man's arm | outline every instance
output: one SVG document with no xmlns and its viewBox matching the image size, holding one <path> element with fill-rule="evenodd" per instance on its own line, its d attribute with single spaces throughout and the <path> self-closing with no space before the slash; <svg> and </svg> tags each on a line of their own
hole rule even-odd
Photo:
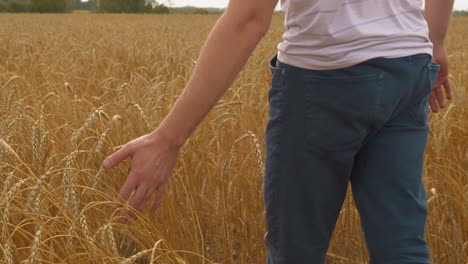
<svg viewBox="0 0 468 264">
<path fill-rule="evenodd" d="M 132 157 L 132 163 L 129 175 L 119 194 L 119 202 L 126 202 L 134 192 L 129 206 L 141 211 L 154 193 L 156 197 L 152 209 L 154 210 L 158 207 L 170 174 L 175 166 L 179 150 L 198 125 L 227 90 L 243 67 L 255 48 L 270 26 L 273 12 L 278 0 L 231 0 L 228 7 L 211 32 L 202 50 L 191 78 L 183 92 L 168 115 L 154 132 L 129 142 L 120 150 L 109 157 L 104 162 L 104 167 L 111 168 L 116 166 L 128 157 Z"/>
<path fill-rule="evenodd" d="M 454 0 L 426 0 L 425 13 L 425 17 L 429 26 L 429 36 L 434 45 L 434 52 L 433 61 L 441 65 L 441 70 L 439 74 L 438 79 L 429 98 L 429 103 L 433 112 L 438 112 L 440 109 L 445 107 L 445 97 L 441 87 L 445 87 L 446 96 L 449 100 L 453 99 L 453 95 L 449 78 L 449 62 L 445 46 L 445 40 L 449 26 L 451 14 L 453 10 Z"/>
<path fill-rule="evenodd" d="M 222 96 L 235 79 L 260 40 L 267 31 L 269 27 L 274 8 L 277 0 L 248 1 L 244 0 L 231 0 L 226 12 L 216 25 L 211 33 L 205 46 L 202 50 L 196 67 L 185 91 L 176 103 L 169 115 L 161 124 L 159 129 L 164 131 L 178 145 L 182 145 L 199 123 Z"/>
</svg>

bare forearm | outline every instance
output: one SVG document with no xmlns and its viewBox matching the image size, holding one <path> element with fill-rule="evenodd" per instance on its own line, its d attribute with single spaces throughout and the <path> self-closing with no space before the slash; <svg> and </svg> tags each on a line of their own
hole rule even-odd
<svg viewBox="0 0 468 264">
<path fill-rule="evenodd" d="M 211 33 L 201 53 L 191 78 L 187 86 L 168 115 L 157 130 L 161 131 L 178 145 L 183 145 L 186 140 L 216 103 L 223 95 L 235 79 L 238 74 L 245 64 L 266 30 L 263 24 L 254 21 L 247 23 L 239 23 L 225 15 L 217 23 Z"/>
<path fill-rule="evenodd" d="M 425 13 L 425 17 L 429 25 L 430 37 L 431 41 L 437 46 L 443 45 L 446 37 L 450 21 L 451 14 L 453 10 L 454 0 L 426 0 Z"/>
</svg>

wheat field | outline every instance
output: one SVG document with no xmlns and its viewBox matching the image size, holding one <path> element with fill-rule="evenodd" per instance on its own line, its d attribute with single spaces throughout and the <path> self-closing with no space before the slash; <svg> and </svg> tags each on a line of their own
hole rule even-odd
<svg viewBox="0 0 468 264">
<path fill-rule="evenodd" d="M 211 263 L 264 263 L 266 255 L 263 242 L 265 229 L 262 193 L 264 154 L 264 132 L 268 110 L 267 93 L 271 76 L 266 62 L 275 52 L 283 30 L 280 15 L 275 16 L 271 31 L 262 41 L 235 83 L 183 148 L 161 207 L 155 215 L 144 211 L 136 221 L 126 225 L 115 221 L 117 215 L 110 208 L 127 176 L 129 162 L 112 170 L 103 170 L 102 160 L 119 146 L 156 128 L 165 116 L 188 80 L 200 48 L 218 16 L 174 15 L 103 15 L 81 14 L 55 15 L 23 15 L 1 14 L 0 19 L 0 212 L 1 220 L 0 263 L 162 263 L 166 264 Z M 468 223 L 466 219 L 468 196 L 468 41 L 468 18 L 453 18 L 447 44 L 451 62 L 451 78 L 457 95 L 446 110 L 430 117 L 431 133 L 425 164 L 425 178 L 430 212 L 426 233 L 434 264 L 468 264 Z M 340 216 L 328 256 L 328 263 L 368 263 L 368 254 L 363 240 L 357 212 L 349 196 Z"/>
</svg>

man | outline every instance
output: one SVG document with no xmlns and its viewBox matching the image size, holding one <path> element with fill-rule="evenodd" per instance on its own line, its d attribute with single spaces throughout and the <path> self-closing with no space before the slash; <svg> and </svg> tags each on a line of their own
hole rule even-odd
<svg viewBox="0 0 468 264">
<path fill-rule="evenodd" d="M 352 184 L 355 200 L 360 213 L 372 263 L 381 264 L 430 263 L 427 247 L 423 237 L 427 212 L 425 195 L 422 183 L 422 166 L 428 131 L 427 121 L 429 104 L 435 113 L 445 106 L 443 87 L 448 99 L 452 98 L 448 74 L 448 61 L 444 43 L 454 0 L 431 0 L 426 2 L 426 21 L 422 14 L 422 0 L 361 0 L 353 1 L 331 0 L 283 0 L 282 6 L 286 14 L 284 41 L 279 45 L 278 57 L 272 60 L 270 66 L 273 72 L 272 88 L 269 93 L 270 111 L 266 137 L 267 157 L 265 172 L 265 202 L 268 232 L 265 238 L 269 254 L 268 264 L 324 263 L 329 242 L 346 193 L 348 182 Z M 155 131 L 132 141 L 104 161 L 105 168 L 113 168 L 128 157 L 132 158 L 131 172 L 119 195 L 120 202 L 126 202 L 134 191 L 130 205 L 139 210 L 143 209 L 152 196 L 156 196 L 152 209 L 158 207 L 181 147 L 200 122 L 230 86 L 262 37 L 268 30 L 277 0 L 231 0 L 229 6 L 212 31 L 201 53 L 191 79 L 170 113 Z"/>
</svg>

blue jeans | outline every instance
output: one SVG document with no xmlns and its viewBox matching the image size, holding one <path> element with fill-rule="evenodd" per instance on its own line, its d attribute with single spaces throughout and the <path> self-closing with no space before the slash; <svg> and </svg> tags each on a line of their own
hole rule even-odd
<svg viewBox="0 0 468 264">
<path fill-rule="evenodd" d="M 325 263 L 326 254 L 335 225 L 344 201 L 349 183 L 351 183 L 356 205 L 359 211 L 367 245 L 370 252 L 370 264 L 430 264 L 428 249 L 423 236 L 427 214 L 427 204 L 422 178 L 423 159 L 428 137 L 428 97 L 441 67 L 431 62 L 431 56 L 426 53 L 393 59 L 378 58 L 344 69 L 320 71 L 304 69 L 282 63 L 275 57 L 269 62 L 273 73 L 272 86 L 269 92 L 270 111 L 266 132 L 267 158 L 266 162 L 264 192 L 268 231 L 265 237 L 269 264 L 314 264 Z"/>
</svg>

